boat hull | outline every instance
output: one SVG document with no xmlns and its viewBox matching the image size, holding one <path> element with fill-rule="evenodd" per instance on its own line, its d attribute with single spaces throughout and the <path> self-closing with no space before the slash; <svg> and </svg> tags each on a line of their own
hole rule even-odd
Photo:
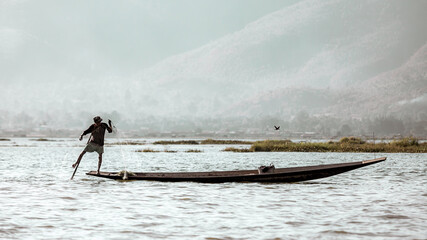
<svg viewBox="0 0 427 240">
<path fill-rule="evenodd" d="M 222 171 L 208 172 L 146 172 L 134 173 L 134 175 L 129 173 L 126 180 L 143 180 L 154 181 L 177 182 L 188 181 L 193 182 L 212 183 L 235 182 L 277 182 L 281 183 L 296 182 L 318 179 L 328 177 L 346 172 L 366 166 L 381 162 L 386 160 L 386 157 L 357 162 L 323 165 L 288 168 L 279 168 L 275 169 L 274 173 L 267 173 L 259 174 L 257 170 Z M 85 174 L 110 179 L 120 180 L 124 179 L 123 175 L 116 172 L 102 172 L 96 175 L 96 171 L 91 171 Z"/>
</svg>

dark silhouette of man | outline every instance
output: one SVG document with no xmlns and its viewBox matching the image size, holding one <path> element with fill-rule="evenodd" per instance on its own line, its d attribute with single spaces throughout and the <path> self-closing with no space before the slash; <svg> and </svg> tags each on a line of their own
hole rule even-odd
<svg viewBox="0 0 427 240">
<path fill-rule="evenodd" d="M 97 174 L 100 174 L 100 170 L 102 162 L 102 155 L 104 152 L 104 143 L 105 129 L 110 133 L 112 132 L 112 125 L 111 120 L 108 120 L 108 125 L 102 122 L 102 118 L 99 116 L 93 117 L 94 123 L 88 129 L 83 132 L 79 139 L 81 141 L 84 135 L 91 133 L 91 135 L 86 146 L 79 156 L 76 162 L 72 166 L 74 169 L 79 164 L 82 158 L 86 152 L 97 152 L 99 155 Z"/>
</svg>

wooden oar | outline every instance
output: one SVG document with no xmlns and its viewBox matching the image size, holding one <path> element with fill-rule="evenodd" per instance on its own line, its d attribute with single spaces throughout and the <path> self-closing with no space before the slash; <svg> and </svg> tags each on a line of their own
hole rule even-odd
<svg viewBox="0 0 427 240">
<path fill-rule="evenodd" d="M 76 164 L 75 169 L 72 175 L 70 180 L 73 180 L 73 178 L 75 174 L 80 163 L 80 160 L 77 165 Z"/>
</svg>

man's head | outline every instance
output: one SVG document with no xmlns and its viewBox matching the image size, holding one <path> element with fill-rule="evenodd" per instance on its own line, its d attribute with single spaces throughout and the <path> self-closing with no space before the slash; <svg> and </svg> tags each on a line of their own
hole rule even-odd
<svg viewBox="0 0 427 240">
<path fill-rule="evenodd" d="M 94 122 L 97 123 L 101 123 L 102 122 L 102 118 L 99 116 L 97 116 L 93 118 Z"/>
</svg>

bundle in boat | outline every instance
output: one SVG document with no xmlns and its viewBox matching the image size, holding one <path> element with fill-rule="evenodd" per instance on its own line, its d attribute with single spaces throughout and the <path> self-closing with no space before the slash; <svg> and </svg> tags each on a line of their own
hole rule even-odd
<svg viewBox="0 0 427 240">
<path fill-rule="evenodd" d="M 118 175 L 122 177 L 123 180 L 128 180 L 129 176 L 136 176 L 136 174 L 132 172 L 125 170 L 123 170 L 119 172 Z"/>
<path fill-rule="evenodd" d="M 259 174 L 274 173 L 275 169 L 275 167 L 272 163 L 270 166 L 261 166 L 258 168 L 258 172 Z"/>
</svg>

